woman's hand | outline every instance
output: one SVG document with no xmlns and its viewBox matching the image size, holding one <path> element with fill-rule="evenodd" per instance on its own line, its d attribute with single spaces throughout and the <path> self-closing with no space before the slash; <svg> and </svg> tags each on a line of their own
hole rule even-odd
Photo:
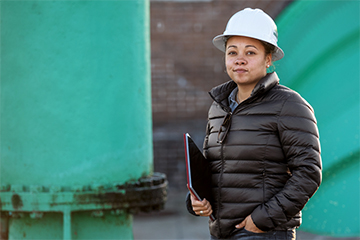
<svg viewBox="0 0 360 240">
<path fill-rule="evenodd" d="M 193 210 L 197 215 L 202 216 L 209 216 L 213 213 L 212 208 L 209 202 L 205 199 L 204 199 L 201 201 L 196 200 L 196 199 L 190 191 L 191 195 L 190 197 Z"/>
<path fill-rule="evenodd" d="M 240 224 L 236 225 L 236 228 L 244 228 L 248 231 L 256 233 L 264 233 L 264 231 L 263 231 L 256 227 L 256 226 L 253 221 L 251 217 L 251 215 L 248 216 L 244 219 L 246 220 L 243 220 Z"/>
</svg>

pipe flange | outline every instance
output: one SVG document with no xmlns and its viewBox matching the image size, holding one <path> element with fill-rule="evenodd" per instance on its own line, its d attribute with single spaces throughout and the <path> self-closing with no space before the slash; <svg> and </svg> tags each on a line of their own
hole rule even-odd
<svg viewBox="0 0 360 240">
<path fill-rule="evenodd" d="M 14 212 L 37 212 L 35 213 L 48 212 L 81 211 L 111 210 L 115 212 L 120 212 L 125 211 L 131 213 L 156 211 L 163 209 L 167 198 L 167 189 L 168 183 L 165 174 L 159 173 L 155 173 L 149 176 L 133 181 L 129 181 L 124 184 L 119 184 L 115 183 L 109 184 L 94 184 L 90 186 L 75 185 L 71 187 L 63 186 L 39 186 L 11 185 L 7 184 L 0 186 L 1 211 Z"/>
</svg>

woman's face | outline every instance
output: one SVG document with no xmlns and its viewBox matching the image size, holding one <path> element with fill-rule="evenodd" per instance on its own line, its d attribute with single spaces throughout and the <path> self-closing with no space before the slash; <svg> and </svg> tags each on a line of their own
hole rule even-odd
<svg viewBox="0 0 360 240">
<path fill-rule="evenodd" d="M 227 72 L 231 79 L 236 82 L 239 87 L 246 86 L 254 88 L 258 81 L 266 75 L 267 65 L 271 65 L 271 54 L 265 55 L 265 48 L 262 43 L 258 40 L 252 38 L 240 36 L 235 36 L 228 39 L 226 47 L 225 57 L 225 61 Z"/>
</svg>

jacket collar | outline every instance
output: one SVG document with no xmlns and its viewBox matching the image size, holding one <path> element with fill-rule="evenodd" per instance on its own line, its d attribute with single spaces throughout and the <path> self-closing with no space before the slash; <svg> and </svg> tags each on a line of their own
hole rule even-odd
<svg viewBox="0 0 360 240">
<path fill-rule="evenodd" d="M 279 84 L 279 79 L 276 73 L 272 72 L 273 73 L 269 73 L 264 77 L 260 80 L 254 88 L 249 99 L 253 99 L 261 96 L 275 86 Z M 235 82 L 231 80 L 227 82 L 213 88 L 209 93 L 212 98 L 217 102 L 223 105 L 227 106 L 229 105 L 227 99 L 230 94 L 237 86 Z"/>
</svg>

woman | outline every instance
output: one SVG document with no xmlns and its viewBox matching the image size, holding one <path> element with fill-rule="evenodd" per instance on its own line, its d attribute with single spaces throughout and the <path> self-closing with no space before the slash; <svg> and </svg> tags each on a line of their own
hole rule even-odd
<svg viewBox="0 0 360 240">
<path fill-rule="evenodd" d="M 267 69 L 271 66 L 273 61 L 281 59 L 285 54 L 277 45 L 277 32 L 275 23 L 263 10 L 247 8 L 237 13 L 229 20 L 224 34 L 214 37 L 213 44 L 225 53 L 226 70 L 232 80 L 210 90 L 210 94 L 214 101 L 209 110 L 206 135 L 204 143 L 204 154 L 210 163 L 212 174 L 212 190 L 214 201 L 210 203 L 205 199 L 200 202 L 189 194 L 187 198 L 187 206 L 190 213 L 201 216 L 209 216 L 212 212 L 216 221 L 209 220 L 211 239 L 295 239 L 295 230 L 301 223 L 301 210 L 320 185 L 321 179 L 321 163 L 319 137 L 312 107 L 297 93 L 280 84 L 276 72 L 267 73 Z"/>
</svg>

